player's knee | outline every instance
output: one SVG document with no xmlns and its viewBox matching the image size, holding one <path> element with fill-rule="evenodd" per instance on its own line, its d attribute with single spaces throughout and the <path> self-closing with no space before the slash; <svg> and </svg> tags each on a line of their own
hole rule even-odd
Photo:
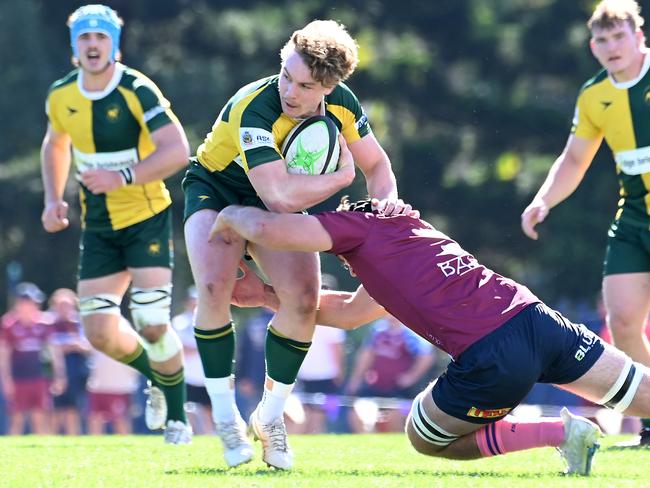
<svg viewBox="0 0 650 488">
<path fill-rule="evenodd" d="M 164 328 L 160 328 L 164 331 L 155 342 L 147 341 L 147 353 L 150 360 L 159 363 L 163 363 L 174 357 L 182 351 L 182 344 L 178 336 L 174 330 L 169 327 Z"/>
<path fill-rule="evenodd" d="M 169 324 L 171 320 L 171 284 L 167 284 L 156 288 L 145 288 L 133 287 L 131 290 L 130 302 L 129 306 L 135 329 L 140 332 L 144 329 L 162 325 Z"/>
<path fill-rule="evenodd" d="M 292 286 L 284 287 L 281 290 L 275 289 L 282 305 L 290 307 L 295 311 L 303 315 L 309 315 L 315 313 L 318 305 L 319 293 L 317 282 L 308 282 L 304 283 L 297 283 Z"/>
<path fill-rule="evenodd" d="M 167 326 L 165 325 L 156 325 L 154 326 L 147 326 L 141 329 L 139 333 L 146 341 L 150 343 L 154 343 L 162 337 L 166 330 Z"/>
<path fill-rule="evenodd" d="M 611 314 L 608 318 L 608 324 L 612 333 L 612 337 L 615 344 L 625 344 L 633 341 L 637 341 L 641 339 L 644 329 L 645 322 L 638 322 L 622 314 Z"/>
<path fill-rule="evenodd" d="M 84 334 L 92 346 L 99 351 L 106 352 L 110 350 L 113 338 L 113 335 L 108 327 L 94 326 L 84 326 Z"/>
</svg>

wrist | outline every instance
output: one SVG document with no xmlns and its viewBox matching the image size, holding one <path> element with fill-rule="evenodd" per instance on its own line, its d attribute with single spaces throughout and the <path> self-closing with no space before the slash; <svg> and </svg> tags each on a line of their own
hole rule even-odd
<svg viewBox="0 0 650 488">
<path fill-rule="evenodd" d="M 136 179 L 136 176 L 134 171 L 132 167 L 128 167 L 126 168 L 120 169 L 118 172 L 122 180 L 123 186 L 131 185 L 135 183 Z"/>
</svg>

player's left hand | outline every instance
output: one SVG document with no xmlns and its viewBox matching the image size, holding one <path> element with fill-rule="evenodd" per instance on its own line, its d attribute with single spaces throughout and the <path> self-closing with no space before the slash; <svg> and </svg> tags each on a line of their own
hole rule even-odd
<svg viewBox="0 0 650 488">
<path fill-rule="evenodd" d="M 102 169 L 92 169 L 83 172 L 81 175 L 81 183 L 95 195 L 103 194 L 120 188 L 125 184 L 119 172 Z"/>
<path fill-rule="evenodd" d="M 50 393 L 55 396 L 61 395 L 66 390 L 67 384 L 67 380 L 63 376 L 59 378 L 54 378 L 50 387 Z"/>
<path fill-rule="evenodd" d="M 397 199 L 391 198 L 382 199 L 372 198 L 371 201 L 372 209 L 385 216 L 394 216 L 405 215 L 416 219 L 420 217 L 420 213 L 419 210 L 413 209 L 411 205 L 398 198 Z"/>
<path fill-rule="evenodd" d="M 252 270 L 242 261 L 240 261 L 239 268 L 242 274 L 235 282 L 231 298 L 231 304 L 240 307 L 259 307 L 263 306 L 276 311 L 279 303 L 272 287 L 266 283 Z"/>
</svg>

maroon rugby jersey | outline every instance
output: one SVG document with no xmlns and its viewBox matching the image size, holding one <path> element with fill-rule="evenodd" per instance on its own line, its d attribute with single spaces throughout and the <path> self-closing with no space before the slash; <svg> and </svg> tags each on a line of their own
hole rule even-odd
<svg viewBox="0 0 650 488">
<path fill-rule="evenodd" d="M 412 330 L 455 358 L 476 341 L 496 329 L 531 303 L 539 302 L 538 298 L 527 288 L 480 265 L 474 257 L 463 249 L 453 240 L 424 221 L 404 216 L 394 217 L 383 217 L 370 213 L 345 211 L 314 214 L 333 239 L 333 248 L 328 252 L 345 257 L 369 294 L 390 313 Z"/>
</svg>

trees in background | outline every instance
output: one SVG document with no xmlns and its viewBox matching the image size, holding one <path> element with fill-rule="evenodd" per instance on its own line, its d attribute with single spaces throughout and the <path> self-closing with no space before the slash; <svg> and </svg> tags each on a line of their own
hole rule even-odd
<svg viewBox="0 0 650 488">
<path fill-rule="evenodd" d="M 331 18 L 344 22 L 360 44 L 362 61 L 349 83 L 367 107 L 374 131 L 392 156 L 402 196 L 421 209 L 424 216 L 462 242 L 485 263 L 532 286 L 543 299 L 592 299 L 599 289 L 605 231 L 614 211 L 617 195 L 613 164 L 606 153 L 599 155 L 582 186 L 570 200 L 551 214 L 539 242 L 528 241 L 519 231 L 519 215 L 565 143 L 578 89 L 599 68 L 588 51 L 586 22 L 592 2 L 568 2 L 560 0 L 460 0 L 380 2 L 375 0 L 250 2 L 170 0 L 105 1 L 120 12 L 126 23 L 122 38 L 123 61 L 153 77 L 171 101 L 195 149 L 210 128 L 225 100 L 242 84 L 278 71 L 278 51 L 291 32 L 314 18 Z M 42 110 L 47 86 L 70 69 L 66 16 L 80 4 L 76 1 L 29 0 L 0 3 L 0 51 L 3 55 L 4 96 L 0 98 L 0 203 L 3 213 L 0 222 L 0 266 L 15 260 L 23 265 L 25 277 L 48 289 L 73 285 L 76 271 L 78 227 L 58 235 L 47 235 L 39 225 L 42 202 L 38 152 L 46 121 Z M 182 240 L 180 176 L 169 182 L 175 201 L 177 280 L 181 291 L 190 278 Z M 362 198 L 363 185 L 359 183 L 345 193 Z M 337 274 L 337 264 L 326 258 L 324 268 Z M 332 209 L 336 197 L 316 208 Z M 4 296 L 5 281 L 0 279 L 0 297 Z"/>
</svg>

